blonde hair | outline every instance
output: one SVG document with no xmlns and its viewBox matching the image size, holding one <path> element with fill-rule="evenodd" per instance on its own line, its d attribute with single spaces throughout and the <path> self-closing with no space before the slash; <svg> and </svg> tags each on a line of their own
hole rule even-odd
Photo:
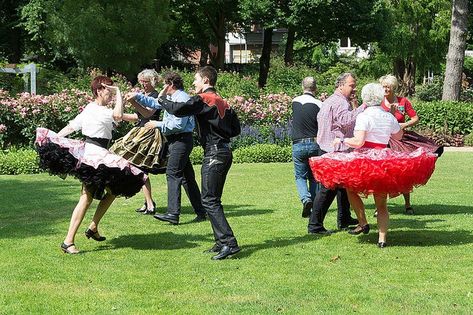
<svg viewBox="0 0 473 315">
<path fill-rule="evenodd" d="M 384 90 L 381 84 L 377 83 L 369 83 L 362 87 L 361 96 L 363 103 L 367 106 L 379 106 L 383 100 L 384 98 Z"/>
<path fill-rule="evenodd" d="M 145 69 L 139 73 L 137 77 L 138 77 L 138 80 L 149 80 L 152 86 L 155 87 L 156 87 L 157 83 L 161 80 L 161 76 L 153 69 Z"/>
<path fill-rule="evenodd" d="M 382 85 L 386 85 L 390 86 L 393 90 L 396 90 L 398 87 L 399 86 L 397 78 L 393 75 L 389 74 L 388 75 L 382 76 L 379 80 L 379 81 Z"/>
</svg>

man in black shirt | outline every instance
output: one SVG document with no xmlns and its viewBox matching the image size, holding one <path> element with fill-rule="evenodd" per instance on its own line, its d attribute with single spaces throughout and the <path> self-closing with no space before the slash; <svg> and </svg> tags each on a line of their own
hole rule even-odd
<svg viewBox="0 0 473 315">
<path fill-rule="evenodd" d="M 202 196 L 202 204 L 207 213 L 212 226 L 215 240 L 215 245 L 206 252 L 218 253 L 211 258 L 215 260 L 223 259 L 240 251 L 237 241 L 229 224 L 224 214 L 221 198 L 226 177 L 232 163 L 232 152 L 230 148 L 230 138 L 240 134 L 240 123 L 236 114 L 229 106 L 226 101 L 217 94 L 214 87 L 217 80 L 217 72 L 213 67 L 207 66 L 197 70 L 193 84 L 197 94 L 188 101 L 179 103 L 170 101 L 165 98 L 167 88 L 166 84 L 158 97 L 157 102 L 149 107 L 162 107 L 171 114 L 178 116 L 195 115 L 198 123 L 198 131 L 201 144 L 204 149 L 204 157 L 201 170 L 202 184 L 201 190 Z"/>
<path fill-rule="evenodd" d="M 319 156 L 319 147 L 316 141 L 318 128 L 317 115 L 323 103 L 314 97 L 316 90 L 316 80 L 312 77 L 305 77 L 302 82 L 303 94 L 297 97 L 292 101 L 293 121 L 292 137 L 293 141 L 292 150 L 292 155 L 294 163 L 294 171 L 296 184 L 298 193 L 303 206 L 302 217 L 309 217 L 313 204 L 318 185 L 313 176 L 309 166 L 309 158 L 315 156 Z"/>
</svg>

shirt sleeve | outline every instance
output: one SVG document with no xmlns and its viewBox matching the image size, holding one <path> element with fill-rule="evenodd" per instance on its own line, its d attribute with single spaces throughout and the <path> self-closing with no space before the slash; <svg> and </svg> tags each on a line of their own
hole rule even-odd
<svg viewBox="0 0 473 315">
<path fill-rule="evenodd" d="M 76 116 L 73 120 L 69 121 L 68 125 L 74 129 L 76 131 L 78 131 L 82 129 L 82 125 L 84 120 L 84 117 L 86 109 L 84 109 L 80 114 Z"/>
<path fill-rule="evenodd" d="M 357 117 L 354 130 L 361 131 L 370 131 L 371 128 L 370 123 L 366 116 L 361 115 Z"/>
<path fill-rule="evenodd" d="M 203 111 L 205 104 L 201 97 L 197 95 L 192 97 L 186 102 L 173 102 L 162 97 L 158 98 L 159 102 L 165 110 L 169 113 L 180 117 L 184 116 L 197 115 Z"/>
<path fill-rule="evenodd" d="M 160 109 L 163 107 L 159 104 L 158 100 L 152 97 L 146 96 L 142 94 L 136 94 L 134 98 L 136 102 L 137 102 L 141 105 L 150 108 L 156 109 Z"/>
<path fill-rule="evenodd" d="M 366 106 L 362 105 L 357 108 L 353 110 L 349 110 L 348 105 L 345 104 L 337 106 L 334 106 L 334 110 L 333 117 L 336 118 L 336 122 L 333 123 L 343 128 L 352 125 L 355 121 L 359 113 L 363 112 Z"/>
</svg>

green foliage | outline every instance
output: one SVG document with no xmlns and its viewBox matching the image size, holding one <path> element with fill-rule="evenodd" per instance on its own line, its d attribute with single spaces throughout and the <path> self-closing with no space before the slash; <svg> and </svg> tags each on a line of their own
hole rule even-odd
<svg viewBox="0 0 473 315">
<path fill-rule="evenodd" d="M 190 155 L 190 159 L 193 165 L 198 165 L 202 164 L 203 156 L 203 152 L 204 152 L 202 147 L 195 145 Z"/>
<path fill-rule="evenodd" d="M 434 132 L 445 133 L 452 135 L 459 134 L 466 135 L 473 132 L 473 103 L 451 102 L 433 101 L 435 102 L 415 102 L 413 106 L 417 113 L 420 119 L 418 124 L 416 126 L 417 129 L 426 129 Z"/>
<path fill-rule="evenodd" d="M 122 0 L 111 2 L 79 0 L 70 0 L 62 1 L 56 0 L 48 10 L 48 35 L 54 43 L 63 47 L 67 47 L 71 55 L 84 67 L 99 67 L 103 69 L 112 70 L 131 75 L 135 74 L 143 64 L 149 64 L 155 56 L 157 48 L 167 39 L 169 22 L 168 15 L 169 0 L 139 1 L 128 1 Z"/>
<path fill-rule="evenodd" d="M 263 163 L 286 162 L 290 162 L 292 159 L 292 148 L 289 146 L 281 146 L 273 144 L 258 144 L 247 147 L 243 147 L 236 149 L 233 153 L 235 163 Z"/>
<path fill-rule="evenodd" d="M 463 140 L 464 140 L 464 144 L 467 146 L 473 146 L 473 133 L 469 133 L 471 134 L 466 135 Z"/>
<path fill-rule="evenodd" d="M 40 171 L 38 166 L 37 155 L 36 151 L 29 149 L 16 149 L 12 149 L 3 151 L 0 151 L 0 175 L 32 174 L 41 172 Z"/>
<path fill-rule="evenodd" d="M 443 79 L 439 77 L 436 77 L 432 83 L 423 84 L 419 86 L 416 87 L 416 89 L 415 98 L 421 101 L 426 101 L 428 102 L 441 100 L 442 96 L 443 84 Z"/>
</svg>

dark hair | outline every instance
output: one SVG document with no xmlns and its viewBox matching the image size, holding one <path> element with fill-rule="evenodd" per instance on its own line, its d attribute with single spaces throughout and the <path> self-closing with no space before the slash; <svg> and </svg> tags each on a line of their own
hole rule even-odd
<svg viewBox="0 0 473 315">
<path fill-rule="evenodd" d="M 353 73 L 349 72 L 345 72 L 337 77 L 335 85 L 336 89 L 337 88 L 345 84 L 346 80 L 350 77 L 351 77 L 356 80 L 356 76 Z"/>
<path fill-rule="evenodd" d="M 98 97 L 97 91 L 104 88 L 102 85 L 102 83 L 106 84 L 107 85 L 113 85 L 113 80 L 112 82 L 111 78 L 104 76 L 97 76 L 92 80 L 91 85 L 92 92 L 94 96 L 94 97 Z"/>
<path fill-rule="evenodd" d="M 175 87 L 174 88 L 183 90 L 184 89 L 184 85 L 182 77 L 177 73 L 175 72 L 169 72 L 164 75 L 164 83 L 167 84 L 171 84 Z"/>
<path fill-rule="evenodd" d="M 206 78 L 209 80 L 209 84 L 212 86 L 215 86 L 217 81 L 217 72 L 215 68 L 211 66 L 206 66 L 197 70 L 197 72 L 202 78 Z"/>
</svg>

